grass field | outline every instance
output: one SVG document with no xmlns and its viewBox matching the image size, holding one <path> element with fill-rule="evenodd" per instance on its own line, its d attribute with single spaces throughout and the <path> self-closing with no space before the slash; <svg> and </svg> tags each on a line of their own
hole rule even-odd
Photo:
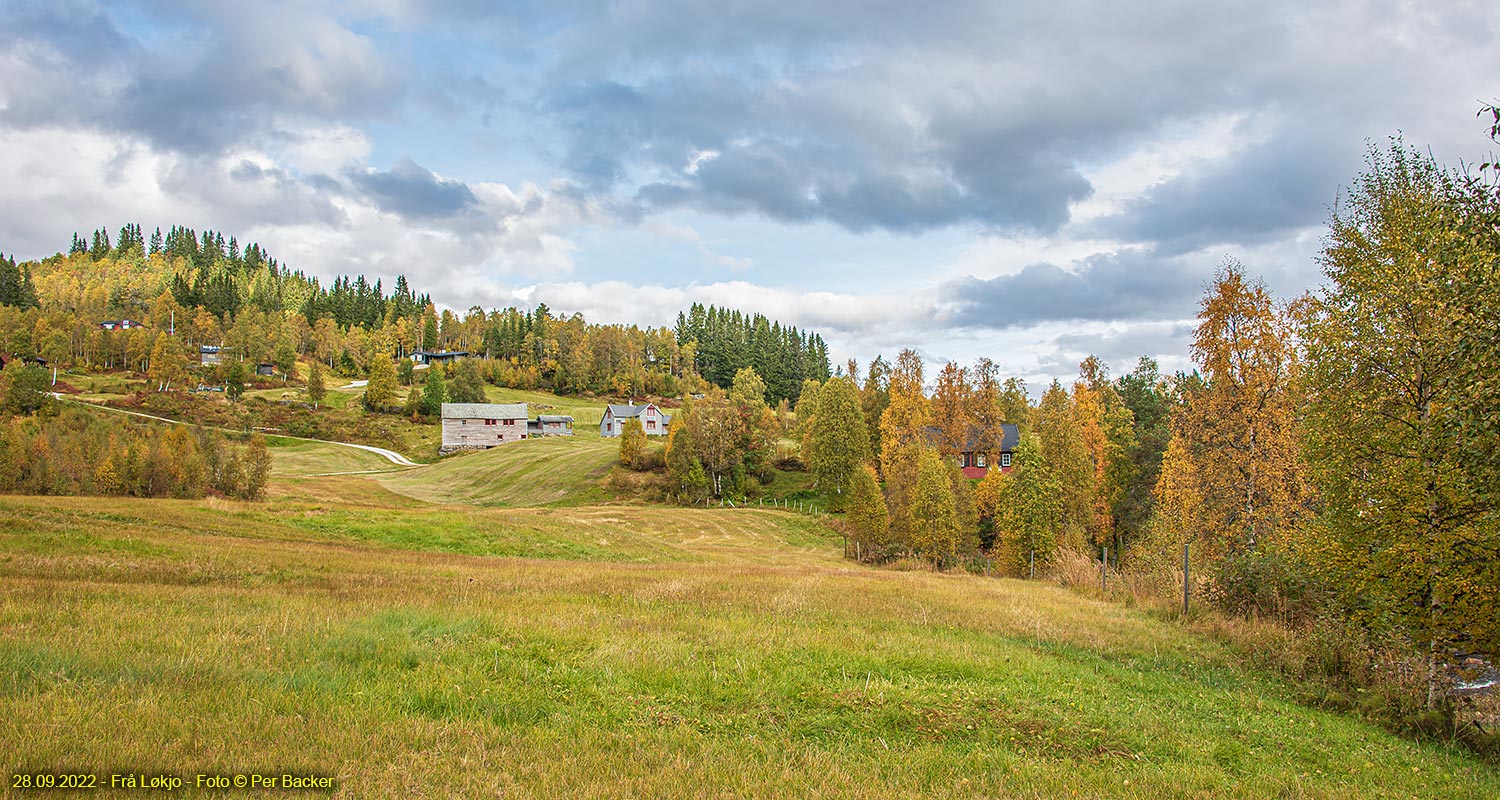
<svg viewBox="0 0 1500 800">
<path fill-rule="evenodd" d="M 298 477 L 332 464 L 339 456 L 292 446 L 265 503 L 0 497 L 0 756 L 6 769 L 204 773 L 290 770 L 335 776 L 339 796 L 692 797 L 1500 797 L 1500 773 L 1454 749 L 1404 740 L 1357 721 L 1295 704 L 1291 690 L 1181 627 L 1045 585 L 962 576 L 872 570 L 840 559 L 840 540 L 809 518 L 757 510 L 696 510 L 630 506 L 506 509 L 424 504 L 362 476 Z"/>
<path fill-rule="evenodd" d="M 426 466 L 381 477 L 381 484 L 392 491 L 427 501 L 445 503 L 468 503 L 486 506 L 534 506 L 564 504 L 575 505 L 602 500 L 606 497 L 601 482 L 617 459 L 618 439 L 601 439 L 596 433 L 592 436 L 550 437 L 520 441 L 482 451 L 461 453 Z"/>
<path fill-rule="evenodd" d="M 579 437 L 598 436 L 598 428 L 607 403 L 604 399 L 556 395 L 546 392 L 532 391 L 486 386 L 486 401 L 497 403 L 527 402 L 532 417 L 538 414 L 560 414 L 573 416 L 575 432 Z"/>
<path fill-rule="evenodd" d="M 320 475 L 393 471 L 399 468 L 383 456 L 355 448 L 273 436 L 267 438 L 273 457 L 273 475 L 291 477 L 322 476 Z"/>
</svg>

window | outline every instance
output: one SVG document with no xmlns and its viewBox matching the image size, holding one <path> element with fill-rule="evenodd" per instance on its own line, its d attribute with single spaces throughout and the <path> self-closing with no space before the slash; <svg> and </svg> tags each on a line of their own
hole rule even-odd
<svg viewBox="0 0 1500 800">
<path fill-rule="evenodd" d="M 1006 468 L 1011 467 L 1012 463 L 1012 453 L 1003 453 L 1001 457 L 1001 466 Z"/>
<path fill-rule="evenodd" d="M 646 429 L 651 430 L 655 430 L 656 426 L 656 420 L 647 420 L 646 425 Z"/>
<path fill-rule="evenodd" d="M 982 468 L 987 467 L 985 454 L 981 453 L 975 455 L 975 461 L 974 466 Z"/>
<path fill-rule="evenodd" d="M 516 423 L 514 419 L 504 419 L 504 424 L 508 426 L 512 426 Z"/>
<path fill-rule="evenodd" d="M 492 426 L 496 424 L 496 420 L 490 419 L 486 419 L 484 422 L 486 426 Z"/>
</svg>

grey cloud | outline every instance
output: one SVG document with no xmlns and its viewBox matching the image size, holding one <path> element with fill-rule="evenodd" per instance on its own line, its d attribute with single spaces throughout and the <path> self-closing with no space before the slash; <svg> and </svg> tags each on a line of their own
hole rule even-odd
<svg viewBox="0 0 1500 800">
<path fill-rule="evenodd" d="M 414 219 L 428 219 L 454 216 L 473 208 L 479 203 L 471 189 L 462 182 L 441 178 L 407 158 L 402 158 L 387 172 L 374 170 L 352 171 L 348 174 L 349 180 L 365 192 L 381 210 Z"/>
<path fill-rule="evenodd" d="M 1256 145 L 1222 163 L 1190 171 L 1155 188 L 1131 204 L 1121 214 L 1098 221 L 1099 233 L 1129 241 L 1155 242 L 1158 252 L 1176 254 L 1224 243 L 1257 244 L 1294 230 L 1322 223 L 1335 199 L 1336 186 L 1351 179 L 1358 169 L 1358 154 L 1344 142 L 1332 142 L 1327 132 L 1291 127 L 1268 141 Z"/>
<path fill-rule="evenodd" d="M 1192 322 L 1174 322 L 1151 322 L 1128 325 L 1119 330 L 1099 333 L 1072 333 L 1060 335 L 1053 340 L 1053 350 L 1038 358 L 1038 366 L 1045 372 L 1058 375 L 1076 374 L 1079 363 L 1089 355 L 1096 355 L 1109 367 L 1111 376 L 1117 377 L 1133 370 L 1142 355 L 1157 359 L 1161 371 L 1169 374 L 1177 370 L 1191 368 L 1187 356 L 1195 327 Z"/>
<path fill-rule="evenodd" d="M 54 10 L 38 11 L 29 6 L 10 15 L 3 40 L 24 65 L 24 84 L 10 76 L 4 94 L 8 125 L 25 129 L 77 123 L 142 136 L 155 144 L 190 153 L 211 153 L 262 134 L 274 134 L 282 116 L 327 120 L 391 116 L 404 90 L 398 73 L 387 66 L 370 41 L 318 12 L 290 6 L 266 6 L 247 16 L 238 5 L 208 3 L 153 15 L 153 23 L 170 16 L 174 34 L 146 43 L 126 35 L 101 6 L 76 2 Z"/>
<path fill-rule="evenodd" d="M 1050 322 L 1161 319 L 1179 318 L 1192 313 L 1193 303 L 1212 274 L 1212 266 L 1183 259 L 1156 258 L 1148 254 L 1130 252 L 1088 258 L 1071 271 L 1049 263 L 1031 264 L 1017 273 L 986 280 L 968 278 L 948 283 L 944 293 L 951 306 L 950 322 L 961 327 L 1004 329 Z"/>
</svg>

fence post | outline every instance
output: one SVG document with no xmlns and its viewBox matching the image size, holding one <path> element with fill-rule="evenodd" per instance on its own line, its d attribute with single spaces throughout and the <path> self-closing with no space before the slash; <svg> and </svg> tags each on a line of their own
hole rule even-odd
<svg viewBox="0 0 1500 800">
<path fill-rule="evenodd" d="M 1035 579 L 1035 553 L 1034 548 L 1029 551 L 1029 575 L 1030 579 Z"/>
<path fill-rule="evenodd" d="M 1185 543 L 1183 550 L 1183 569 L 1184 573 L 1183 590 L 1183 612 L 1185 618 L 1189 611 L 1190 584 L 1189 575 L 1189 543 Z"/>
<path fill-rule="evenodd" d="M 1101 593 L 1105 592 L 1107 588 L 1107 575 L 1108 553 L 1108 546 L 1102 547 L 1101 564 Z"/>
</svg>

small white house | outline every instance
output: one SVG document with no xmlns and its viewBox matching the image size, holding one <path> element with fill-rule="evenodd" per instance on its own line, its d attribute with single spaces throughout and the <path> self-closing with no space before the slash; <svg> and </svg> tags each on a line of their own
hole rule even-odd
<svg viewBox="0 0 1500 800">
<path fill-rule="evenodd" d="M 651 402 L 641 406 L 636 406 L 632 403 L 628 405 L 608 405 L 600 423 L 600 435 L 604 437 L 612 437 L 622 435 L 625 421 L 631 418 L 639 419 L 645 433 L 649 436 L 665 436 L 672 419 Z"/>
<path fill-rule="evenodd" d="M 442 443 L 439 453 L 448 453 L 462 450 L 483 449 L 528 438 L 528 412 L 526 403 L 505 404 L 442 403 L 441 410 Z"/>
</svg>

